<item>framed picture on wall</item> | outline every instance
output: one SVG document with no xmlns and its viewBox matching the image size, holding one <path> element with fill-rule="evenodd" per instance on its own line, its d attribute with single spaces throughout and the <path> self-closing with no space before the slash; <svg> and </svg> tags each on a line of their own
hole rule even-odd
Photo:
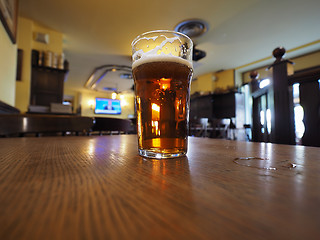
<svg viewBox="0 0 320 240">
<path fill-rule="evenodd" d="M 0 17 L 1 21 L 9 36 L 13 44 L 15 44 L 16 43 L 17 27 L 18 5 L 18 0 L 0 0 Z"/>
</svg>

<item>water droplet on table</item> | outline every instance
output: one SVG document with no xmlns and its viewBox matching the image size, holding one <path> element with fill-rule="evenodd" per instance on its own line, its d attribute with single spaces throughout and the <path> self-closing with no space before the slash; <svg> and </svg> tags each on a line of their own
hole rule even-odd
<svg viewBox="0 0 320 240">
<path fill-rule="evenodd" d="M 274 166 L 272 166 L 268 158 L 254 157 L 238 157 L 233 160 L 233 162 L 242 166 L 250 167 L 254 168 L 270 170 L 276 170 L 278 169 Z"/>
</svg>

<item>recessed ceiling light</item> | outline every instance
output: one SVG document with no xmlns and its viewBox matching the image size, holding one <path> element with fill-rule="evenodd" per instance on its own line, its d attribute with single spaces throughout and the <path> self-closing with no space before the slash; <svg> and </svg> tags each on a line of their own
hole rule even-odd
<svg viewBox="0 0 320 240">
<path fill-rule="evenodd" d="M 208 25 L 205 21 L 198 19 L 188 19 L 190 20 L 185 20 L 181 22 L 175 27 L 175 31 L 185 34 L 191 38 L 193 37 L 197 37 L 203 35 L 208 29 Z"/>
<path fill-rule="evenodd" d="M 108 87 L 104 87 L 103 89 L 107 91 L 113 91 L 114 92 L 118 90 L 116 88 Z"/>
<path fill-rule="evenodd" d="M 120 78 L 125 79 L 132 79 L 132 75 L 127 73 L 124 73 L 120 75 Z"/>
</svg>

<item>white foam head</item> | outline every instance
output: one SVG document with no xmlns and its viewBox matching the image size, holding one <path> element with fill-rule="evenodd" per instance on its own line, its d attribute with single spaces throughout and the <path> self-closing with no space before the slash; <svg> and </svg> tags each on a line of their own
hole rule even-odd
<svg viewBox="0 0 320 240">
<path fill-rule="evenodd" d="M 132 68 L 134 68 L 142 64 L 147 62 L 168 61 L 181 63 L 186 65 L 192 69 L 192 40 L 183 34 L 170 31 L 155 31 L 147 33 L 143 34 L 135 39 L 132 44 L 133 49 L 133 53 L 132 58 L 133 59 Z M 168 34 L 172 37 L 168 37 L 167 33 Z M 151 34 L 153 34 L 158 34 L 155 36 Z M 178 37 L 180 35 L 184 38 Z M 162 34 L 161 32 L 166 32 Z M 147 37 L 149 35 L 153 36 Z"/>
<path fill-rule="evenodd" d="M 132 63 L 132 69 L 142 64 L 150 62 L 174 62 L 183 64 L 193 69 L 192 62 L 189 61 L 172 55 L 166 55 L 162 54 L 160 55 L 152 55 L 143 57 L 137 60 Z"/>
</svg>

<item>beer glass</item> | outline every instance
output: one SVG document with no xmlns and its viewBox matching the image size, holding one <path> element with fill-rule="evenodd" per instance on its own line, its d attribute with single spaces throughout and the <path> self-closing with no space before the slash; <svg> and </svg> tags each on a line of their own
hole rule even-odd
<svg viewBox="0 0 320 240">
<path fill-rule="evenodd" d="M 188 138 L 189 105 L 190 99 L 190 84 L 193 72 L 192 61 L 192 57 L 193 43 L 189 37 L 179 32 L 158 30 L 145 33 L 135 38 L 132 44 L 132 70 L 135 87 L 135 98 L 137 117 L 138 151 L 141 156 L 158 159 L 185 156 L 187 152 Z"/>
</svg>

